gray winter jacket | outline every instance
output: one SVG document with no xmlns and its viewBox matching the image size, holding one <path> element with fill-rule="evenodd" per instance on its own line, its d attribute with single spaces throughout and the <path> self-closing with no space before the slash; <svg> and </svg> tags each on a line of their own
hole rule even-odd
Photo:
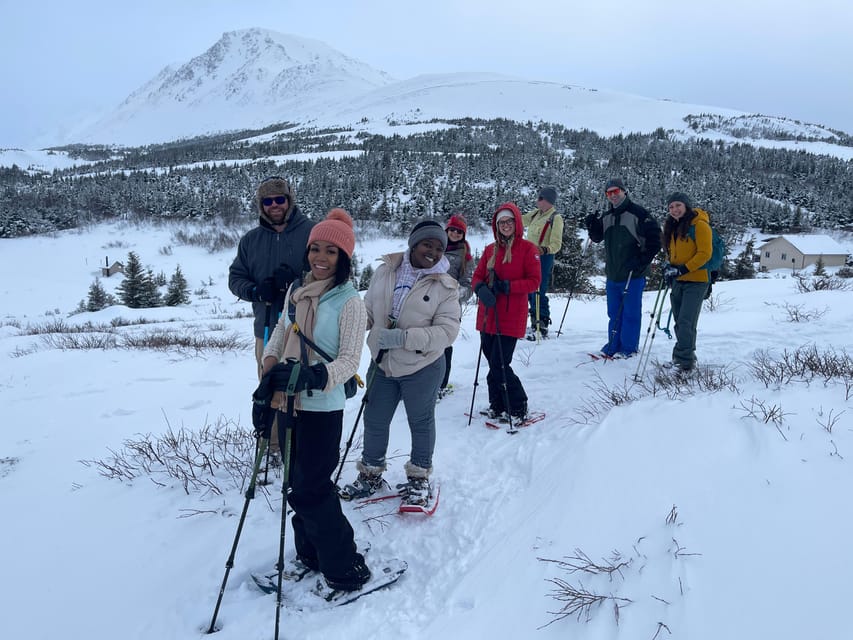
<svg viewBox="0 0 853 640">
<path fill-rule="evenodd" d="M 301 275 L 306 268 L 304 261 L 309 235 L 315 223 L 303 215 L 298 207 L 294 207 L 290 215 L 287 226 L 281 233 L 276 232 L 264 218 L 259 218 L 259 226 L 246 233 L 239 242 L 237 254 L 230 267 L 228 285 L 231 292 L 241 299 L 252 302 L 254 317 L 254 336 L 263 339 L 266 317 L 266 304 L 257 301 L 256 288 L 260 282 L 273 275 L 273 271 L 282 264 L 289 265 L 296 275 Z M 280 304 L 271 309 L 270 332 L 274 329 L 277 319 L 280 314 L 282 305 Z"/>
</svg>

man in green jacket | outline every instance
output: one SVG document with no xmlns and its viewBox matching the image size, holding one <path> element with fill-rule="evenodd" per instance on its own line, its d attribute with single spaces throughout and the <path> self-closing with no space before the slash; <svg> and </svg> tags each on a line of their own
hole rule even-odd
<svg viewBox="0 0 853 640">
<path fill-rule="evenodd" d="M 562 217 L 556 211 L 555 206 L 557 195 L 555 187 L 545 186 L 539 192 L 536 208 L 522 216 L 522 221 L 526 229 L 526 239 L 535 244 L 539 249 L 541 269 L 541 281 L 539 290 L 528 295 L 531 324 L 526 337 L 529 340 L 536 340 L 537 332 L 542 337 L 548 337 L 548 328 L 551 323 L 549 301 L 547 294 L 556 255 L 561 250 L 564 224 Z"/>
</svg>

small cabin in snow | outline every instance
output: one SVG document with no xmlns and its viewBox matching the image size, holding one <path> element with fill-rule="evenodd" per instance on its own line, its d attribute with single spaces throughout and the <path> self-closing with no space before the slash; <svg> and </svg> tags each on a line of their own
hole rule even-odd
<svg viewBox="0 0 853 640">
<path fill-rule="evenodd" d="M 116 261 L 110 266 L 107 259 L 106 266 L 102 267 L 101 271 L 103 277 L 109 277 L 117 273 L 124 273 L 123 268 L 124 270 L 123 263 Z"/>
<path fill-rule="evenodd" d="M 802 269 L 817 262 L 821 256 L 825 267 L 844 266 L 849 253 L 840 244 L 830 237 L 825 235 L 782 235 L 768 240 L 758 248 L 760 259 L 760 270 L 770 270 L 783 268 Z"/>
</svg>

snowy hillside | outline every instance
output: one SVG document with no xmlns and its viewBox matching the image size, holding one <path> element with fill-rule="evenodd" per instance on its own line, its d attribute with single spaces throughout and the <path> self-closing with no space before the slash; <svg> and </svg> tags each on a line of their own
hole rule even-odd
<svg viewBox="0 0 853 640">
<path fill-rule="evenodd" d="M 829 145 L 809 147 L 822 142 L 836 142 L 839 135 L 822 126 L 802 124 L 782 118 L 759 116 L 721 107 L 681 103 L 611 91 L 489 73 L 427 74 L 399 81 L 316 40 L 260 29 L 227 32 L 209 50 L 184 64 L 167 67 L 106 116 L 63 137 L 64 142 L 139 145 L 225 131 L 263 127 L 278 123 L 294 123 L 299 127 L 344 127 L 380 133 L 390 124 L 457 118 L 506 118 L 521 121 L 560 123 L 571 129 L 588 129 L 605 136 L 637 132 L 648 133 L 662 127 L 688 137 L 700 133 L 707 138 L 779 141 L 798 137 L 809 142 L 799 148 L 821 152 Z"/>
<path fill-rule="evenodd" d="M 800 348 L 841 355 L 853 318 L 848 291 L 799 292 L 787 269 L 764 279 L 718 283 L 700 319 L 698 357 L 709 368 L 692 382 L 656 376 L 655 360 L 667 361 L 672 344 L 661 332 L 652 341 L 652 363 L 641 382 L 632 381 L 638 361 L 594 362 L 587 355 L 606 341 L 604 299 L 572 299 L 561 336 L 540 343 L 520 343 L 513 364 L 530 394 L 531 408 L 548 412 L 545 420 L 512 436 L 464 417 L 472 401 L 478 352 L 473 309 L 467 310 L 454 351 L 451 395 L 439 403 L 435 472 L 442 486 L 440 508 L 431 519 L 394 515 L 392 507 L 345 508 L 359 539 L 371 542 L 369 564 L 388 557 L 404 558 L 410 568 L 397 585 L 340 609 L 284 608 L 281 638 L 460 638 L 756 640 L 836 640 L 848 629 L 846 568 L 853 563 L 853 518 L 845 507 L 853 477 L 853 372 L 825 379 L 806 370 L 789 377 L 780 361 Z M 106 479 L 91 462 L 131 455 L 125 443 L 162 440 L 167 432 L 197 434 L 206 426 L 248 429 L 255 378 L 247 304 L 235 300 L 225 285 L 233 251 L 214 253 L 175 244 L 169 227 L 141 228 L 117 225 L 0 242 L 2 283 L 0 404 L 4 419 L 0 434 L 0 547 L 6 551 L 0 587 L 4 639 L 183 640 L 202 637 L 211 617 L 243 504 L 241 483 L 219 469 L 205 491 L 189 490 L 157 466 L 129 481 Z M 281 500 L 278 479 L 252 501 L 221 608 L 219 640 L 273 637 L 274 599 L 253 589 L 248 573 L 271 568 L 277 555 Z M 120 260 L 131 249 L 158 272 L 172 273 L 179 263 L 193 291 L 191 306 L 136 310 L 119 307 L 68 317 L 97 274 L 106 254 Z M 388 480 L 401 481 L 410 439 L 402 407 L 392 423 Z M 134 348 L 131 341 L 155 334 L 217 339 L 236 348 Z M 552 615 L 565 604 L 552 597 L 560 581 L 591 604 L 559 621 Z M 403 249 L 403 240 L 360 241 L 355 250 L 363 266 L 385 251 Z M 362 395 L 347 404 L 343 431 L 350 434 Z M 485 405 L 485 364 L 481 366 L 475 406 Z M 352 479 L 358 440 L 343 475 Z M 552 300 L 555 317 L 563 315 L 566 299 Z M 470 238 L 473 250 L 483 250 L 485 238 Z M 115 277 L 101 281 L 112 292 L 120 281 Z M 240 437 L 250 458 L 252 437 Z M 292 533 L 287 529 L 287 556 L 292 555 Z M 645 294 L 646 312 L 655 294 Z"/>
</svg>

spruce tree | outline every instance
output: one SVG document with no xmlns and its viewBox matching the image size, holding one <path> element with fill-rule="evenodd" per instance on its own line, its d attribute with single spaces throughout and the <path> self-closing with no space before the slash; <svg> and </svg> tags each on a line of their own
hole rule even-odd
<svg viewBox="0 0 853 640">
<path fill-rule="evenodd" d="M 755 277 L 754 254 L 754 238 L 750 238 L 742 252 L 738 256 L 734 263 L 731 275 L 732 279 L 751 279 Z"/>
<path fill-rule="evenodd" d="M 821 255 L 819 255 L 815 265 L 814 276 L 826 276 L 827 274 L 825 267 L 825 264 L 822 253 Z"/>
<path fill-rule="evenodd" d="M 362 270 L 360 278 L 358 284 L 358 291 L 364 291 L 368 289 L 374 272 L 372 265 L 368 264 Z"/>
<path fill-rule="evenodd" d="M 188 304 L 190 301 L 187 282 L 181 270 L 180 265 L 178 265 L 175 270 L 170 279 L 164 303 L 168 306 L 175 306 L 183 304 Z"/>
<path fill-rule="evenodd" d="M 106 292 L 101 284 L 100 279 L 96 277 L 94 282 L 90 286 L 88 293 L 88 297 L 85 306 L 85 310 L 91 312 L 100 310 L 115 303 L 114 297 Z"/>
<path fill-rule="evenodd" d="M 147 269 L 144 281 L 144 302 L 143 306 L 147 308 L 162 306 L 163 303 L 162 296 L 159 291 L 157 282 L 157 278 L 152 269 Z"/>
<path fill-rule="evenodd" d="M 577 226 L 575 221 L 570 219 L 564 222 L 562 247 L 555 257 L 552 277 L 551 290 L 558 291 L 581 293 L 590 291 L 592 287 L 589 282 L 589 278 L 594 269 L 592 255 L 588 247 L 585 255 L 582 243 L 577 234 Z"/>
<path fill-rule="evenodd" d="M 124 305 L 131 308 L 141 308 L 145 306 L 146 284 L 146 273 L 143 268 L 138 255 L 134 252 L 130 250 L 124 269 L 124 279 L 117 289 L 117 293 L 120 301 Z"/>
</svg>

